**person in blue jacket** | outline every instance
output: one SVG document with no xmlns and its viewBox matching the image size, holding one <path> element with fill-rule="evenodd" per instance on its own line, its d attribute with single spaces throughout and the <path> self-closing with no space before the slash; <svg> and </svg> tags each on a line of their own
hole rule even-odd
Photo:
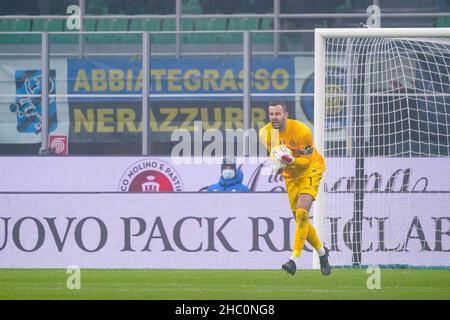
<svg viewBox="0 0 450 320">
<path fill-rule="evenodd" d="M 224 157 L 221 167 L 221 175 L 218 183 L 212 185 L 208 187 L 207 192 L 249 192 L 249 188 L 242 183 L 244 176 L 242 171 L 236 167 L 236 161 L 234 158 L 230 158 Z"/>
</svg>

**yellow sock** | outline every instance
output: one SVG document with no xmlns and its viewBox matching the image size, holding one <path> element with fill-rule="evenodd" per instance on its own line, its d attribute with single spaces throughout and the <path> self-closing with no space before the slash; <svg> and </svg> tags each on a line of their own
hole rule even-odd
<svg viewBox="0 0 450 320">
<path fill-rule="evenodd" d="M 309 222 L 309 231 L 307 236 L 307 240 L 310 245 L 317 251 L 321 248 L 322 248 L 322 244 L 320 240 L 317 235 L 316 231 L 313 225 Z"/>
<path fill-rule="evenodd" d="M 307 210 L 300 208 L 296 209 L 296 229 L 294 237 L 293 253 L 292 254 L 293 257 L 299 257 L 304 246 L 305 241 L 307 238 L 309 231 L 310 224 L 309 223 L 309 214 Z"/>
</svg>

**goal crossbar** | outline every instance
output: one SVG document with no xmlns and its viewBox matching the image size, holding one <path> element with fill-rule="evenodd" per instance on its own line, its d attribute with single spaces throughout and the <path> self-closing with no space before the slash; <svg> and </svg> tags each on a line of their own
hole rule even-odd
<svg viewBox="0 0 450 320">
<path fill-rule="evenodd" d="M 341 37 L 349 38 L 362 37 L 366 38 L 373 37 L 385 37 L 389 38 L 400 37 L 446 37 L 450 36 L 450 28 L 315 28 L 315 35 L 324 38 L 343 38 Z"/>
</svg>

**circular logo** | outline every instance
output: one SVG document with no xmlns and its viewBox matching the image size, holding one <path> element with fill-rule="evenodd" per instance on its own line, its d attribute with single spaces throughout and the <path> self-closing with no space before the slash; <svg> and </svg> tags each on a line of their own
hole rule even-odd
<svg viewBox="0 0 450 320">
<path fill-rule="evenodd" d="M 119 191 L 126 192 L 179 192 L 183 191 L 184 187 L 179 175 L 176 171 L 170 164 L 159 159 L 143 159 L 131 165 L 122 176 L 118 187 Z"/>
<path fill-rule="evenodd" d="M 345 109 L 346 105 L 346 73 L 344 68 L 336 66 L 329 66 L 326 70 L 325 105 L 325 125 L 327 130 L 338 129 L 345 126 L 346 113 Z M 312 95 L 314 92 L 314 74 L 311 74 L 305 81 L 301 90 L 303 94 L 309 94 L 301 96 L 301 107 L 307 119 L 312 123 L 314 122 L 314 99 Z"/>
<path fill-rule="evenodd" d="M 56 153 L 62 153 L 65 149 L 65 143 L 64 138 L 60 137 L 55 137 L 51 142 L 51 143 L 50 147 L 55 150 L 53 151 Z"/>
</svg>

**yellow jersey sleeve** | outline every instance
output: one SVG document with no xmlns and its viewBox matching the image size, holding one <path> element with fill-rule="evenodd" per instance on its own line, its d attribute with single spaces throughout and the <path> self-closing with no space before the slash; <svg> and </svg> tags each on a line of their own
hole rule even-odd
<svg viewBox="0 0 450 320">
<path fill-rule="evenodd" d="M 290 165 L 295 166 L 303 167 L 311 165 L 311 158 L 313 151 L 313 140 L 311 131 L 308 126 L 304 125 L 297 121 L 296 121 L 292 123 L 293 125 L 292 136 L 294 137 L 293 141 L 295 141 L 296 146 L 293 146 L 292 150 L 295 158 L 295 162 Z"/>
<path fill-rule="evenodd" d="M 283 176 L 287 179 L 296 179 L 311 172 L 321 172 L 325 170 L 325 163 L 323 158 L 317 151 L 314 145 L 312 133 L 308 126 L 296 120 L 288 119 L 287 128 L 280 136 L 280 141 L 292 150 L 295 160 L 292 164 L 288 165 L 283 172 Z"/>
</svg>

